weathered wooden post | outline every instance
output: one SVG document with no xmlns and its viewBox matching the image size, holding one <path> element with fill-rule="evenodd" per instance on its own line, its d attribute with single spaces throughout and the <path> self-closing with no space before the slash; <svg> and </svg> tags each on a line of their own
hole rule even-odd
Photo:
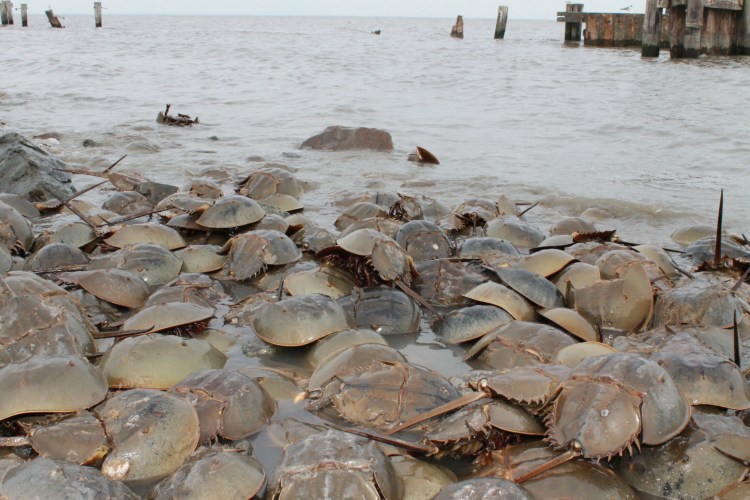
<svg viewBox="0 0 750 500">
<path fill-rule="evenodd" d="M 642 35 L 642 57 L 659 57 L 661 25 L 661 7 L 659 7 L 659 0 L 647 0 Z"/>
<path fill-rule="evenodd" d="M 739 46 L 739 53 L 742 55 L 750 55 L 750 1 L 746 0 L 743 8 L 742 29 L 740 41 Z"/>
<path fill-rule="evenodd" d="M 45 11 L 45 13 L 52 28 L 62 28 L 64 27 L 57 16 L 56 17 L 51 9 Z"/>
<path fill-rule="evenodd" d="M 21 5 L 21 13 L 22 27 L 28 27 L 28 8 L 27 4 L 23 3 Z"/>
<path fill-rule="evenodd" d="M 14 25 L 13 12 L 13 5 L 11 1 L 5 1 L 7 19 L 8 21 L 8 25 Z"/>
<path fill-rule="evenodd" d="M 101 2 L 94 2 L 95 18 L 95 27 L 99 28 L 102 27 L 102 6 Z"/>
<path fill-rule="evenodd" d="M 459 38 L 463 39 L 463 19 L 461 14 L 457 16 L 456 24 L 452 28 L 450 36 L 455 38 Z"/>
<path fill-rule="evenodd" d="M 704 0 L 688 0 L 686 11 L 686 19 L 684 39 L 684 46 L 683 57 L 690 58 L 695 58 L 699 57 L 701 49 L 701 34 L 703 26 Z"/>
<path fill-rule="evenodd" d="M 503 39 L 505 34 L 508 16 L 508 6 L 499 6 L 495 32 L 494 39 Z"/>
<path fill-rule="evenodd" d="M 582 24 L 582 20 L 566 22 L 565 25 L 565 41 L 571 41 L 580 42 L 582 30 L 581 31 Z M 571 12 L 582 13 L 584 4 L 566 4 L 566 12 Z"/>
<path fill-rule="evenodd" d="M 4 26 L 8 25 L 7 7 L 6 5 L 8 2 L 4 0 L 0 3 L 0 23 Z"/>
</svg>

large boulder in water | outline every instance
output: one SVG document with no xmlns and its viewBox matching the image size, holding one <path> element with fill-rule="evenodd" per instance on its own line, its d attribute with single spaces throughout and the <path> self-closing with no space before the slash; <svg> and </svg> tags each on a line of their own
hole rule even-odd
<svg viewBox="0 0 750 500">
<path fill-rule="evenodd" d="M 322 149 L 338 151 L 344 150 L 363 149 L 369 149 L 381 151 L 389 151 L 393 150 L 393 144 L 391 136 L 387 131 L 377 129 L 361 127 L 357 128 L 351 128 L 339 126 L 331 126 L 326 128 L 323 132 L 308 139 L 301 144 L 301 149 L 307 148 L 314 149 Z"/>
<path fill-rule="evenodd" d="M 71 196 L 75 192 L 70 175 L 56 169 L 65 169 L 65 163 L 36 146 L 24 137 L 17 133 L 8 133 L 0 137 L 0 192 L 17 194 L 31 201 L 46 201 L 52 198 L 65 199 Z"/>
</svg>

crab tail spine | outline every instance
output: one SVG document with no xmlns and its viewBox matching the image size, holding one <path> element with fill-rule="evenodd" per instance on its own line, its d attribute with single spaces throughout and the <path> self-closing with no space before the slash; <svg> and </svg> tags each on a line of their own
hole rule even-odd
<svg viewBox="0 0 750 500">
<path fill-rule="evenodd" d="M 581 455 L 580 449 L 573 449 L 567 451 L 531 470 L 517 477 L 514 477 L 513 480 L 515 483 L 520 484 L 547 471 L 565 463 Z"/>
<path fill-rule="evenodd" d="M 716 237 L 714 259 L 714 267 L 718 268 L 721 258 L 721 236 L 723 213 L 723 188 L 720 194 L 720 198 L 717 221 Z"/>
</svg>

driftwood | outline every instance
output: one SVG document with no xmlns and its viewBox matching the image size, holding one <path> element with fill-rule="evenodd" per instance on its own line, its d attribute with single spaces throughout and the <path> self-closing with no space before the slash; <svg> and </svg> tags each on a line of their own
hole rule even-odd
<svg viewBox="0 0 750 500">
<path fill-rule="evenodd" d="M 163 124 L 175 126 L 191 126 L 199 123 L 198 117 L 192 119 L 189 115 L 181 114 L 177 114 L 177 116 L 170 116 L 169 113 L 172 104 L 167 104 L 164 112 L 159 112 L 156 121 Z"/>
<path fill-rule="evenodd" d="M 45 13 L 52 28 L 64 28 L 58 16 L 56 16 L 51 9 L 45 11 Z"/>
</svg>

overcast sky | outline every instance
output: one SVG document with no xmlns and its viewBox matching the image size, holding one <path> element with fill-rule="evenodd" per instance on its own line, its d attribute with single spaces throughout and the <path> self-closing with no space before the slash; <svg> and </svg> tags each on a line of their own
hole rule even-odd
<svg viewBox="0 0 750 500">
<path fill-rule="evenodd" d="M 459 14 L 467 18 L 496 18 L 498 5 L 509 6 L 509 19 L 555 19 L 556 12 L 565 8 L 565 0 L 369 0 L 163 0 L 103 0 L 104 15 L 129 14 L 214 15 L 286 15 L 309 16 L 360 16 L 383 17 L 454 17 Z M 31 14 L 42 14 L 49 5 L 59 15 L 89 14 L 93 12 L 93 0 L 47 0 L 43 3 L 26 0 Z M 632 4 L 631 12 L 644 12 L 645 0 L 582 0 L 586 12 L 617 12 Z M 22 0 L 14 0 L 15 7 L 19 7 Z"/>
</svg>

